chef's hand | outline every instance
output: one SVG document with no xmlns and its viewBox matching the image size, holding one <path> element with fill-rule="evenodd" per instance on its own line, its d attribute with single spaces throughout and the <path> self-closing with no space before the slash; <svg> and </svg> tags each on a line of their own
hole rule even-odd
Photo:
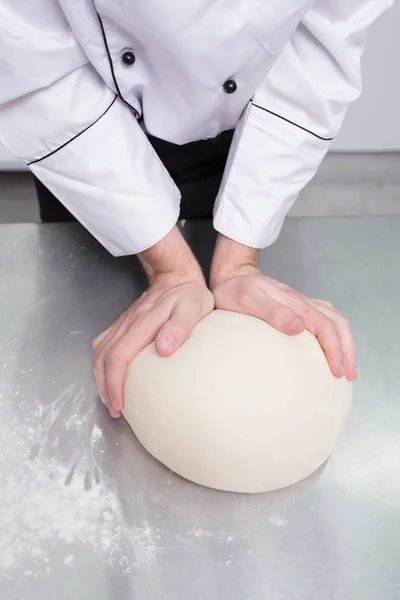
<svg viewBox="0 0 400 600">
<path fill-rule="evenodd" d="M 195 325 L 214 308 L 214 297 L 207 287 L 202 272 L 189 248 L 176 227 L 163 240 L 148 250 L 138 255 L 149 277 L 149 288 L 134 304 L 120 316 L 114 324 L 93 341 L 93 358 L 94 372 L 98 391 L 113 417 L 119 417 L 124 404 L 124 381 L 129 363 L 143 348 L 154 341 L 157 352 L 162 356 L 169 356 L 186 341 Z"/>
<path fill-rule="evenodd" d="M 346 376 L 349 381 L 357 380 L 358 370 L 356 354 L 349 323 L 345 317 L 328 302 L 310 298 L 273 279 L 262 274 L 257 267 L 258 251 L 235 242 L 219 234 L 211 270 L 211 287 L 217 308 L 244 313 L 260 318 L 284 333 L 290 335 L 298 335 L 306 329 L 316 336 L 325 354 L 333 375 L 338 378 Z"/>
</svg>

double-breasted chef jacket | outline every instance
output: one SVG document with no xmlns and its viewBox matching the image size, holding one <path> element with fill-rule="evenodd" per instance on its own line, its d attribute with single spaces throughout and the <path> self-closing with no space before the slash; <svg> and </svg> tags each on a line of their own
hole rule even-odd
<svg viewBox="0 0 400 600">
<path fill-rule="evenodd" d="M 223 130 L 236 129 L 214 211 L 214 226 L 219 232 L 245 245 L 263 249 L 277 239 L 286 214 L 302 189 L 314 175 L 342 123 L 347 106 L 361 93 L 360 64 L 368 27 L 395 0 L 0 0 L 0 141 L 28 164 L 33 172 L 113 255 L 135 254 L 152 246 L 171 230 L 179 215 L 180 193 L 146 137 L 146 133 L 179 145 L 216 136 Z"/>
</svg>

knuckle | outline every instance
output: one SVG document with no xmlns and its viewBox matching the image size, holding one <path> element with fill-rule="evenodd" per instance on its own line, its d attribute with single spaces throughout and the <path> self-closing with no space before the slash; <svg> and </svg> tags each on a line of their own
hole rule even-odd
<svg viewBox="0 0 400 600">
<path fill-rule="evenodd" d="M 139 317 L 139 318 L 145 316 L 151 310 L 152 306 L 150 303 L 144 302 L 139 305 L 135 307 L 131 314 L 132 316 Z"/>
<path fill-rule="evenodd" d="M 338 320 L 342 327 L 347 328 L 345 329 L 350 329 L 350 321 L 344 315 L 340 314 L 338 316 Z"/>
<path fill-rule="evenodd" d="M 315 310 L 309 305 L 305 303 L 304 303 L 303 307 L 301 311 L 301 316 L 307 320 L 313 319 L 317 319 L 319 318 Z M 324 318 L 320 318 L 321 322 Z"/>
<path fill-rule="evenodd" d="M 324 306 L 331 308 L 333 308 L 333 306 L 331 302 L 327 300 L 316 298 L 315 301 L 316 302 Z"/>
<path fill-rule="evenodd" d="M 286 289 L 287 294 L 296 298 L 300 298 L 303 300 L 307 297 L 297 290 L 287 286 L 287 291 Z"/>
<path fill-rule="evenodd" d="M 326 308 L 335 310 L 331 302 L 323 300 L 318 301 L 318 302 L 321 306 Z"/>
</svg>

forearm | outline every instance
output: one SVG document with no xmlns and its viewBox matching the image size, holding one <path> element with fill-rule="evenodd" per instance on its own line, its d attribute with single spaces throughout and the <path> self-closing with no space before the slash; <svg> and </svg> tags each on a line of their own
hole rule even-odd
<svg viewBox="0 0 400 600">
<path fill-rule="evenodd" d="M 203 279 L 203 275 L 200 267 L 188 244 L 186 242 L 176 225 L 162 240 L 147 250 L 137 255 L 151 283 L 157 277 L 171 273 L 198 279 Z"/>
<path fill-rule="evenodd" d="M 256 267 L 259 255 L 259 250 L 239 243 L 219 233 L 216 245 L 213 258 L 210 277 L 211 288 L 217 284 L 221 279 L 225 279 L 229 273 L 234 273 L 244 267 Z"/>
</svg>

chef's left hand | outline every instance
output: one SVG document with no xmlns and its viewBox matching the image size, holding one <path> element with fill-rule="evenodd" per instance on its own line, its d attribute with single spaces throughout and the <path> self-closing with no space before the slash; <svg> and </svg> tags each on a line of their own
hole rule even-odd
<svg viewBox="0 0 400 600">
<path fill-rule="evenodd" d="M 220 236 L 217 244 L 211 271 L 211 289 L 214 296 L 216 308 L 244 313 L 260 318 L 287 335 L 298 335 L 306 329 L 316 336 L 324 352 L 333 375 L 338 378 L 345 376 L 350 381 L 357 379 L 358 371 L 356 353 L 349 323 L 341 313 L 333 308 L 329 302 L 310 298 L 271 278 L 264 275 L 256 266 L 258 252 Z"/>
</svg>

